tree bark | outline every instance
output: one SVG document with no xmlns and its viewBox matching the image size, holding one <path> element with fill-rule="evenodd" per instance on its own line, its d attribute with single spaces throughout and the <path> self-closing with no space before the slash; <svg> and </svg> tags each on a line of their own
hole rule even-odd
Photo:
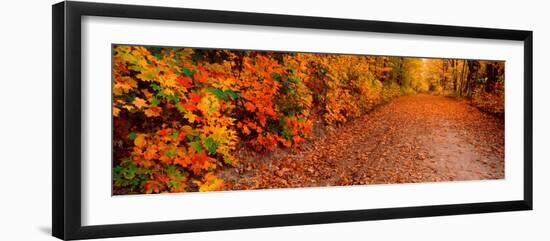
<svg viewBox="0 0 550 241">
<path fill-rule="evenodd" d="M 492 92 L 493 90 L 493 85 L 496 81 L 497 73 L 496 69 L 494 65 L 489 63 L 489 64 L 486 65 L 486 70 L 487 80 L 485 84 L 485 92 Z"/>
<path fill-rule="evenodd" d="M 450 60 L 452 61 L 453 71 L 453 90 L 455 94 L 457 90 L 457 79 L 458 79 L 456 75 L 457 61 L 455 60 Z"/>
<path fill-rule="evenodd" d="M 464 87 L 464 82 L 466 70 L 467 62 L 467 60 L 464 60 L 463 63 L 463 67 L 461 75 L 462 75 L 461 78 L 459 94 L 459 96 L 462 96 Z"/>
</svg>

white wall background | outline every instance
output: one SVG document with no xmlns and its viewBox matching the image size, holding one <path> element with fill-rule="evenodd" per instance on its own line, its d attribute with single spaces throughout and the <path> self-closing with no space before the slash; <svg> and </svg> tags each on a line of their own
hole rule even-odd
<svg viewBox="0 0 550 241">
<path fill-rule="evenodd" d="M 548 240 L 550 236 L 548 225 L 550 218 L 550 163 L 546 142 L 550 133 L 550 114 L 546 105 L 550 102 L 550 82 L 545 79 L 550 50 L 550 22 L 547 15 L 549 7 L 545 1 L 440 1 L 414 1 L 400 0 L 372 1 L 340 0 L 336 1 L 304 0 L 251 1 L 241 0 L 196 0 L 182 1 L 110 0 L 113 2 L 158 5 L 182 6 L 196 8 L 275 13 L 425 23 L 534 30 L 534 36 L 534 193 L 534 211 L 408 219 L 257 229 L 123 238 L 114 240 L 251 240 L 331 240 L 338 239 L 367 240 Z M 0 9 L 0 71 L 0 117 L 0 194 L 0 240 L 55 240 L 50 235 L 51 227 L 51 6 L 55 1 L 22 0 L 5 2 Z"/>
</svg>

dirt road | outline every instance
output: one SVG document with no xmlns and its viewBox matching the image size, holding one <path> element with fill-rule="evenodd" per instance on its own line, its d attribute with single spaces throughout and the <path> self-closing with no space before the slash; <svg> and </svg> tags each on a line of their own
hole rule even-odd
<svg viewBox="0 0 550 241">
<path fill-rule="evenodd" d="M 497 179 L 504 178 L 504 120 L 482 112 L 463 101 L 440 96 L 424 95 L 399 97 L 369 113 L 340 127 L 307 145 L 302 150 L 258 158 L 257 163 L 230 170 L 233 175 L 224 175 L 226 180 L 231 183 L 233 189 L 350 185 L 384 183 L 406 183 L 463 180 Z"/>
</svg>

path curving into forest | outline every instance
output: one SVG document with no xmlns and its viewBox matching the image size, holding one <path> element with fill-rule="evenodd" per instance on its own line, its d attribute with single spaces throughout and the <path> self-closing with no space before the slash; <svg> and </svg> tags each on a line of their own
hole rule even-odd
<svg viewBox="0 0 550 241">
<path fill-rule="evenodd" d="M 504 120 L 480 111 L 466 102 L 446 97 L 420 94 L 399 97 L 367 114 L 340 127 L 307 145 L 302 150 L 259 158 L 256 163 L 246 162 L 238 168 L 228 169 L 233 175 L 223 175 L 234 189 L 244 189 L 372 184 L 393 183 L 407 183 L 464 180 L 498 179 L 504 178 Z"/>
</svg>

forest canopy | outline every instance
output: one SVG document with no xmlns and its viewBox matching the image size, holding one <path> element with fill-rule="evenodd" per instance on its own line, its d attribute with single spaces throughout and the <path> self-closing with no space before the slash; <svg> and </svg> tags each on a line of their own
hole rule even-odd
<svg viewBox="0 0 550 241">
<path fill-rule="evenodd" d="M 235 154 L 237 149 L 246 148 L 258 153 L 268 153 L 280 148 L 297 148 L 310 139 L 314 128 L 336 127 L 361 116 L 397 96 L 427 93 L 464 99 L 481 110 L 502 117 L 504 113 L 504 61 L 448 59 L 282 52 L 113 45 L 113 88 L 113 194 L 152 193 L 224 190 L 229 185 L 216 174 L 223 167 L 236 165 L 239 161 Z"/>
</svg>

